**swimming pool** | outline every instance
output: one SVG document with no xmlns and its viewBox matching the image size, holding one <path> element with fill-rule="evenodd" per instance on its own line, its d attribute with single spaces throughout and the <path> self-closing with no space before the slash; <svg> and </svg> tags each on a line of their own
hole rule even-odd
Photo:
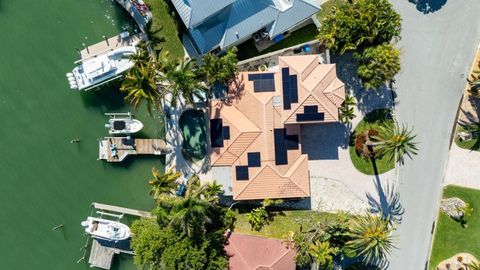
<svg viewBox="0 0 480 270">
<path fill-rule="evenodd" d="M 179 121 L 179 125 L 184 139 L 183 144 L 183 153 L 185 158 L 193 161 L 202 160 L 206 156 L 207 150 L 207 145 L 205 119 L 205 114 L 202 110 L 188 109 L 181 114 Z"/>
</svg>

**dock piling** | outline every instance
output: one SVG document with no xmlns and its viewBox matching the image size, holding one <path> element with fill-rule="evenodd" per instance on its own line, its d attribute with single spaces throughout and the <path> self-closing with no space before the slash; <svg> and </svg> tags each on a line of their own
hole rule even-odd
<svg viewBox="0 0 480 270">
<path fill-rule="evenodd" d="M 109 46 L 110 46 L 108 38 L 104 35 L 102 37 L 106 42 L 108 47 Z"/>
<path fill-rule="evenodd" d="M 85 43 L 82 43 L 82 46 L 86 49 L 87 53 L 89 53 L 89 49 L 88 46 L 85 45 Z"/>
</svg>

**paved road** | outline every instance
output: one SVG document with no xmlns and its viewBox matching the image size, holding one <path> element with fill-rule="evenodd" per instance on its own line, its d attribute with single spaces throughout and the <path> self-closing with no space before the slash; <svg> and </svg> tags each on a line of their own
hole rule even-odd
<svg viewBox="0 0 480 270">
<path fill-rule="evenodd" d="M 398 187 L 405 212 L 402 222 L 398 230 L 399 236 L 399 248 L 391 258 L 389 269 L 398 270 L 423 270 L 426 265 L 431 237 L 432 222 L 434 221 L 441 194 L 441 184 L 447 158 L 449 139 L 456 111 L 465 83 L 465 76 L 480 40 L 480 0 L 449 0 L 437 11 L 425 14 L 416 9 L 415 5 L 406 0 L 391 0 L 396 10 L 401 13 L 403 20 L 403 37 L 399 45 L 403 52 L 402 61 L 403 71 L 398 76 L 396 85 L 399 103 L 397 107 L 397 115 L 400 122 L 406 122 L 415 126 L 420 143 L 421 153 L 400 169 L 400 183 Z M 446 0 L 430 0 L 432 6 Z"/>
</svg>

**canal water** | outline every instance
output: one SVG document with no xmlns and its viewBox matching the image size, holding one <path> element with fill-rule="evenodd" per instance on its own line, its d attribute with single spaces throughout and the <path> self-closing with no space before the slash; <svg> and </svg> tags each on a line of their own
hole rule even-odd
<svg viewBox="0 0 480 270">
<path fill-rule="evenodd" d="M 89 269 L 86 261 L 76 262 L 84 253 L 80 249 L 86 242 L 80 222 L 92 213 L 91 202 L 98 202 L 146 210 L 150 210 L 154 205 L 148 194 L 148 181 L 151 166 L 161 167 L 161 161 L 154 157 L 131 157 L 122 164 L 108 164 L 98 160 L 98 138 L 108 135 L 104 125 L 106 121 L 105 112 L 129 111 L 130 107 L 124 104 L 122 96 L 115 87 L 107 87 L 94 93 L 82 93 L 69 89 L 65 74 L 71 71 L 78 56 L 74 48 L 81 48 L 82 43 L 91 44 L 101 41 L 103 35 L 112 36 L 121 32 L 125 27 L 131 29 L 134 25 L 123 10 L 110 0 L 54 0 L 44 1 L 22 0 L 0 0 L 0 259 L 0 269 L 49 269 Z M 136 115 L 147 125 L 143 137 L 154 137 L 159 135 L 160 125 L 158 121 L 150 119 L 143 110 Z M 113 269 L 135 269 L 130 256 L 117 256 Z M 64 224 L 64 228 L 52 231 L 53 226 Z M 79 138 L 81 142 L 71 144 L 70 139 Z"/>
</svg>

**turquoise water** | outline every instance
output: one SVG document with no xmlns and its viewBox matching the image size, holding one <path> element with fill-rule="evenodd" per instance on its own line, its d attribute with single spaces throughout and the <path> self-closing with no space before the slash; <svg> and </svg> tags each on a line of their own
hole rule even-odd
<svg viewBox="0 0 480 270">
<path fill-rule="evenodd" d="M 61 0 L 39 1 L 26 0 L 0 1 L 0 118 L 1 127 L 0 132 L 0 196 L 1 200 L 0 217 L 0 269 L 89 269 L 86 262 L 75 263 L 84 254 L 80 249 L 85 240 L 80 222 L 91 213 L 90 203 L 94 201 L 147 210 L 154 205 L 149 197 L 147 180 L 152 166 L 161 166 L 159 159 L 154 157 L 131 157 L 123 164 L 108 164 L 98 160 L 98 138 L 106 135 L 104 112 L 131 110 L 123 102 L 122 97 L 114 88 L 103 89 L 95 93 L 80 93 L 70 89 L 65 76 L 73 67 L 73 63 L 78 57 L 75 47 L 80 48 L 82 43 L 90 44 L 100 41 L 103 35 L 110 36 L 118 34 L 123 28 L 132 26 L 125 13 L 112 2 L 104 0 Z M 145 137 L 158 135 L 160 123 L 147 118 L 143 111 L 136 115 L 146 124 Z M 114 269 L 134 269 L 131 258 L 123 256 L 116 259 Z M 64 224 L 64 228 L 56 231 L 51 229 L 58 224 Z M 80 143 L 72 144 L 68 141 L 79 137 Z"/>
</svg>

